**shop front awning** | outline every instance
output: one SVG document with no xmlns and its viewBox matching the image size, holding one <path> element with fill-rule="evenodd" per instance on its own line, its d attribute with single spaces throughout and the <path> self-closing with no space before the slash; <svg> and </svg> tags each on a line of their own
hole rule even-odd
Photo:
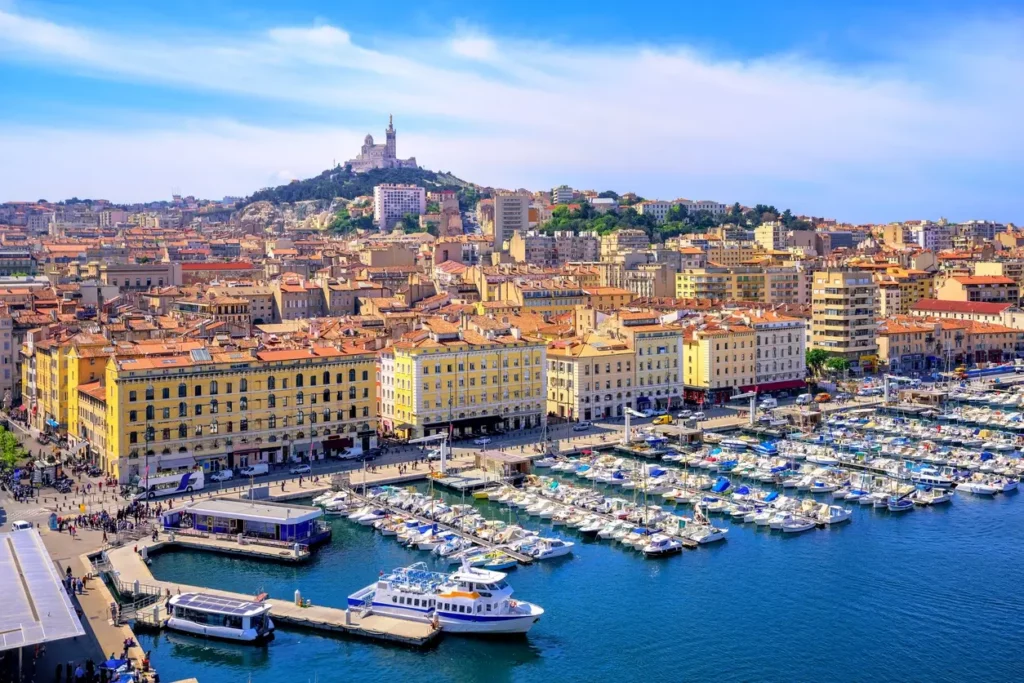
<svg viewBox="0 0 1024 683">
<path fill-rule="evenodd" d="M 59 423 L 55 420 L 52 418 L 47 418 L 45 422 L 47 426 L 54 428 L 54 429 L 59 428 Z"/>
<path fill-rule="evenodd" d="M 426 424 L 425 429 L 446 429 L 450 423 L 455 428 L 461 428 L 463 429 L 497 425 L 502 423 L 504 417 L 500 415 L 488 415 L 468 418 L 456 419 L 448 421 Z"/>
</svg>

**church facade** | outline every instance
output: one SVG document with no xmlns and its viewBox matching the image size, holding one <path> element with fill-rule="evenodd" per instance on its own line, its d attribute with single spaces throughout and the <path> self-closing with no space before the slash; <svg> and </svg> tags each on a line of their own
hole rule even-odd
<svg viewBox="0 0 1024 683">
<path fill-rule="evenodd" d="M 359 173 L 368 171 L 372 169 L 395 168 L 418 168 L 415 157 L 404 159 L 398 159 L 396 153 L 396 132 L 393 126 L 393 119 L 389 116 L 389 125 L 386 131 L 386 141 L 383 145 L 375 144 L 372 135 L 367 135 L 357 157 L 346 162 L 353 171 Z"/>
</svg>

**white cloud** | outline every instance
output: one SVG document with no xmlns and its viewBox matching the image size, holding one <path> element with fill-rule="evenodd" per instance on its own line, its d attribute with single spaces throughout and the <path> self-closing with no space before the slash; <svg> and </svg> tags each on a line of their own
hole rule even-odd
<svg viewBox="0 0 1024 683">
<path fill-rule="evenodd" d="M 786 202 L 800 210 L 834 213 L 815 197 L 845 198 L 845 208 L 873 200 L 861 191 L 889 191 L 878 203 L 915 207 L 915 198 L 956 195 L 952 171 L 981 174 L 993 164 L 1019 170 L 1024 137 L 1017 121 L 1024 89 L 1021 24 L 973 25 L 924 47 L 916 44 L 871 69 L 856 70 L 789 55 L 768 55 L 752 61 L 717 60 L 682 46 L 586 47 L 498 40 L 478 30 L 462 28 L 440 41 L 393 41 L 387 50 L 364 47 L 343 29 L 327 25 L 276 28 L 262 33 L 216 41 L 97 32 L 0 10 L 0 59 L 37 61 L 104 78 L 269 99 L 336 109 L 340 120 L 353 111 L 396 115 L 401 130 L 400 153 L 414 154 L 429 167 L 450 170 L 480 182 L 512 186 L 564 180 L 581 185 L 591 182 L 650 192 Z M 20 142 L 27 131 L 0 130 L 0 146 L 15 162 L 0 166 L 0 188 L 37 195 L 63 178 L 62 186 L 97 182 L 94 194 L 148 196 L 168 186 L 193 186 L 209 195 L 247 192 L 256 178 L 272 183 L 282 167 L 307 175 L 353 154 L 364 131 L 313 129 L 303 122 L 268 130 L 192 122 L 174 129 L 120 132 L 31 129 L 30 145 Z M 118 164 L 26 174 L 22 169 L 39 150 L 63 145 L 120 155 L 122 147 L 178 148 L 174 161 L 126 170 Z M 763 196 L 768 189 L 790 195 Z"/>
</svg>

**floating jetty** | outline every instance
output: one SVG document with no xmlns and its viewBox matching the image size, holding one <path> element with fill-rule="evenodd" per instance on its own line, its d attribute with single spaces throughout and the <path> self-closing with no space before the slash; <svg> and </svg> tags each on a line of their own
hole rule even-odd
<svg viewBox="0 0 1024 683">
<path fill-rule="evenodd" d="M 436 641 L 442 631 L 430 623 L 414 621 L 366 612 L 315 605 L 301 607 L 292 601 L 272 600 L 272 617 L 275 623 L 321 631 L 343 633 L 354 636 L 418 647 L 428 646 Z M 107 551 L 106 558 L 113 574 L 122 585 L 138 586 L 141 592 L 160 595 L 195 592 L 217 595 L 240 601 L 252 601 L 254 596 L 201 587 L 155 580 L 142 555 L 127 546 Z M 164 605 L 162 600 L 137 611 L 136 618 L 137 623 L 161 628 Z M 141 547 L 149 548 L 160 544 L 140 543 Z"/>
</svg>

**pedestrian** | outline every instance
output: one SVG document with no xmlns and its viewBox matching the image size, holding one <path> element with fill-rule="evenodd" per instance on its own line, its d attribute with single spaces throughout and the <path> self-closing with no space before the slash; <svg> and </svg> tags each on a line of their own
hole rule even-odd
<svg viewBox="0 0 1024 683">
<path fill-rule="evenodd" d="M 59 662 L 56 666 L 55 675 L 55 683 L 61 683 L 62 680 L 64 667 Z"/>
</svg>

